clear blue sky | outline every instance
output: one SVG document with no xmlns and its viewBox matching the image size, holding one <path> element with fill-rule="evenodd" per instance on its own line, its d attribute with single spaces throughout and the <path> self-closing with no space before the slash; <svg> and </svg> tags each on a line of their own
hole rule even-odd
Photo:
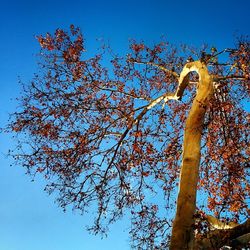
<svg viewBox="0 0 250 250">
<path fill-rule="evenodd" d="M 199 45 L 205 42 L 220 48 L 233 46 L 233 34 L 249 34 L 250 20 L 249 16 L 250 0 L 235 1 L 229 0 L 191 1 L 174 0 L 146 0 L 142 1 L 132 0 L 101 1 L 89 0 L 60 1 L 46 0 L 41 1 L 29 0 L 2 0 L 0 6 L 0 88 L 0 126 L 5 126 L 8 114 L 14 111 L 16 106 L 15 98 L 19 95 L 20 87 L 18 83 L 18 75 L 24 80 L 30 79 L 36 68 L 36 60 L 35 55 L 38 51 L 39 47 L 34 37 L 57 28 L 68 28 L 71 23 L 82 28 L 87 42 L 87 49 L 94 50 L 96 45 L 95 38 L 104 38 L 117 51 L 123 51 L 127 46 L 129 38 L 141 39 L 149 43 L 157 42 L 163 34 L 172 43 L 186 43 L 190 45 Z M 102 240 L 97 236 L 92 236 L 84 231 L 84 226 L 90 222 L 88 215 L 80 216 L 69 211 L 65 214 L 54 204 L 53 197 L 49 197 L 43 191 L 44 182 L 38 179 L 33 183 L 24 173 L 24 169 L 17 166 L 10 167 L 10 160 L 3 155 L 15 144 L 9 136 L 0 134 L 0 164 L 1 168 L 0 177 L 0 250 L 130 250 L 128 232 L 129 222 L 124 220 L 112 227 L 108 237 Z"/>
</svg>

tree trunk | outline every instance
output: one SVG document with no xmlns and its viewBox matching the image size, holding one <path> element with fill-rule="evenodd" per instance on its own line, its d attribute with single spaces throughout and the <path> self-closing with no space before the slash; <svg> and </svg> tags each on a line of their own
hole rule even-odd
<svg viewBox="0 0 250 250">
<path fill-rule="evenodd" d="M 201 138 L 204 120 L 204 116 L 206 111 L 206 107 L 212 95 L 213 91 L 212 79 L 205 64 L 199 61 L 186 64 L 181 73 L 179 80 L 179 87 L 177 91 L 178 96 L 178 91 L 182 95 L 186 86 L 188 85 L 188 76 L 190 72 L 195 71 L 199 74 L 199 82 L 197 88 L 197 93 L 187 119 L 184 133 L 183 152 L 178 196 L 176 216 L 173 225 L 171 242 L 170 246 L 170 250 L 193 249 L 193 243 L 194 231 L 193 227 L 194 223 L 194 215 L 196 208 L 196 198 L 197 184 L 199 176 L 200 152 Z"/>
</svg>

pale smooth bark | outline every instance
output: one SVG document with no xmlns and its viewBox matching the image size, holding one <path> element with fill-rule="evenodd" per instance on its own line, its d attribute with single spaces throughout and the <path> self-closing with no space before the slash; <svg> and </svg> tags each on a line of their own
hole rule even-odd
<svg viewBox="0 0 250 250">
<path fill-rule="evenodd" d="M 170 250 L 193 249 L 194 235 L 194 215 L 196 208 L 196 200 L 197 184 L 199 175 L 200 155 L 201 138 L 204 120 L 204 116 L 206 111 L 206 107 L 213 93 L 213 86 L 212 77 L 209 73 L 205 63 L 198 61 L 186 63 L 181 73 L 179 79 L 179 86 L 177 90 L 176 95 L 181 98 L 185 89 L 189 82 L 189 73 L 194 71 L 198 73 L 199 77 L 199 81 L 197 87 L 197 92 L 187 119 L 184 134 L 183 150 L 178 197 L 177 202 L 177 207 L 176 216 L 173 225 L 171 242 L 170 246 Z"/>
</svg>

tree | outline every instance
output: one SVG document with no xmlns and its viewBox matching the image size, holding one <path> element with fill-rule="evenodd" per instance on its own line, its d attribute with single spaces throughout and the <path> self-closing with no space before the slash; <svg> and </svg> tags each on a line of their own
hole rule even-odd
<svg viewBox="0 0 250 250">
<path fill-rule="evenodd" d="M 17 149 L 13 153 L 17 163 L 25 167 L 28 174 L 34 176 L 39 173 L 43 175 L 47 181 L 46 192 L 57 192 L 59 205 L 63 208 L 70 207 L 84 212 L 90 209 L 96 209 L 96 216 L 93 226 L 88 229 L 96 233 L 105 233 L 109 224 L 114 222 L 129 210 L 131 214 L 132 227 L 130 232 L 135 249 L 218 249 L 226 245 L 233 247 L 247 246 L 250 237 L 249 220 L 249 172 L 248 125 L 249 117 L 244 104 L 249 96 L 249 71 L 250 43 L 246 38 L 239 39 L 234 49 L 224 49 L 218 52 L 215 47 L 211 47 L 211 54 L 207 53 L 209 46 L 194 50 L 186 46 L 176 47 L 164 41 L 151 47 L 132 41 L 130 45 L 130 53 L 123 57 L 115 54 L 108 46 L 104 46 L 97 55 L 88 57 L 83 37 L 79 29 L 71 25 L 69 33 L 58 28 L 53 35 L 39 36 L 38 40 L 42 48 L 39 62 L 40 70 L 29 84 L 25 84 L 20 109 L 12 115 L 8 127 L 8 131 L 14 131 L 18 137 Z M 177 203 L 175 196 L 178 192 Z"/>
</svg>

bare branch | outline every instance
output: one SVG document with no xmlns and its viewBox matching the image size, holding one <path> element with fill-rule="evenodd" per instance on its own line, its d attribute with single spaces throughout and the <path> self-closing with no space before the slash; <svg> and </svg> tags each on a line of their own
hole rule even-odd
<svg viewBox="0 0 250 250">
<path fill-rule="evenodd" d="M 242 76 L 236 75 L 229 75 L 227 76 L 215 76 L 213 77 L 213 81 L 217 81 L 230 79 L 241 80 L 246 80 L 248 79 Z"/>
<path fill-rule="evenodd" d="M 170 70 L 161 65 L 151 62 L 135 61 L 137 60 L 130 58 L 132 59 L 127 60 L 130 62 L 138 64 L 150 65 L 158 68 L 163 71 L 167 73 L 169 73 L 174 76 L 174 77 L 179 78 L 179 74 L 176 72 L 172 70 Z"/>
<path fill-rule="evenodd" d="M 206 237 L 200 237 L 202 238 L 196 240 L 195 244 L 196 248 L 194 249 L 202 249 L 206 250 L 211 249 L 218 249 L 223 246 L 233 244 L 234 240 L 240 240 L 238 241 L 244 243 L 249 239 L 250 225 L 250 219 L 249 219 L 242 224 L 241 224 L 228 229 L 218 229 L 210 231 Z"/>
<path fill-rule="evenodd" d="M 206 220 L 207 218 L 207 220 L 213 228 L 220 229 L 228 229 L 233 228 L 239 225 L 238 223 L 232 222 L 227 222 L 229 223 L 221 221 L 218 219 L 210 215 L 207 215 Z"/>
</svg>

